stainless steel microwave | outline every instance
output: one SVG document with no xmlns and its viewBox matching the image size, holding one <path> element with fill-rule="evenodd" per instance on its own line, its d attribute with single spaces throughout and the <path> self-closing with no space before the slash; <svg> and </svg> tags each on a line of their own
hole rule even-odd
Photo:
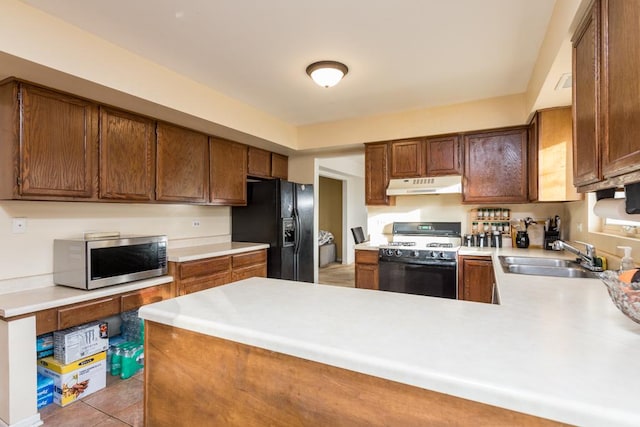
<svg viewBox="0 0 640 427">
<path fill-rule="evenodd" d="M 128 236 L 104 238 L 63 240 L 59 239 L 54 240 L 54 284 L 90 290 L 163 275 L 167 274 L 167 259 L 166 255 L 167 237 L 159 234 L 159 236 Z"/>
</svg>

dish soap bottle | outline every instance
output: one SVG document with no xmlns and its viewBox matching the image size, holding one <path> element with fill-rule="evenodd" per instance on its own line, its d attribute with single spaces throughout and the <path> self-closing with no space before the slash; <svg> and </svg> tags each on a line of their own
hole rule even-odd
<svg viewBox="0 0 640 427">
<path fill-rule="evenodd" d="M 624 250 L 624 255 L 621 260 L 620 269 L 620 271 L 624 271 L 634 269 L 635 267 L 633 260 L 631 257 L 631 252 L 632 248 L 627 246 L 619 246 L 616 248 Z"/>
</svg>

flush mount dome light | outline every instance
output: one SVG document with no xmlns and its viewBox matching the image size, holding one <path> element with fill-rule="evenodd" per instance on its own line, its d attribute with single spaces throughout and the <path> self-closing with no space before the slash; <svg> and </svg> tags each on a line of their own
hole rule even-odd
<svg viewBox="0 0 640 427">
<path fill-rule="evenodd" d="M 307 67 L 306 71 L 313 81 L 320 86 L 327 88 L 336 85 L 348 72 L 347 66 L 339 62 L 333 61 L 320 61 L 312 64 Z"/>
</svg>

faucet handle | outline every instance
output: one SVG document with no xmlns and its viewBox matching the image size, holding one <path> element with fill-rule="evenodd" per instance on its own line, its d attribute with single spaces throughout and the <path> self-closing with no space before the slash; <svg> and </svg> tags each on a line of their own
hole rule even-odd
<svg viewBox="0 0 640 427">
<path fill-rule="evenodd" d="M 560 240 L 554 240 L 556 241 L 552 242 L 552 249 L 558 251 L 563 249 L 563 242 Z"/>
<path fill-rule="evenodd" d="M 591 257 L 595 256 L 595 246 L 592 244 L 586 242 L 578 241 L 576 239 L 576 243 L 579 243 L 585 246 L 586 250 L 586 254 Z"/>
</svg>

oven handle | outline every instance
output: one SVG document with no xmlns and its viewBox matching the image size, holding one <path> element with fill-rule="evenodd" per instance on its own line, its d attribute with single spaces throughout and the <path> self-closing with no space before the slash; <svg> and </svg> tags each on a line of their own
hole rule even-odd
<svg viewBox="0 0 640 427">
<path fill-rule="evenodd" d="M 437 260 L 433 261 L 429 260 L 407 261 L 400 261 L 392 259 L 388 259 L 380 258 L 379 261 L 381 263 L 395 264 L 415 266 L 443 267 L 456 267 L 458 262 L 454 260 L 450 261 L 439 261 Z"/>
</svg>

